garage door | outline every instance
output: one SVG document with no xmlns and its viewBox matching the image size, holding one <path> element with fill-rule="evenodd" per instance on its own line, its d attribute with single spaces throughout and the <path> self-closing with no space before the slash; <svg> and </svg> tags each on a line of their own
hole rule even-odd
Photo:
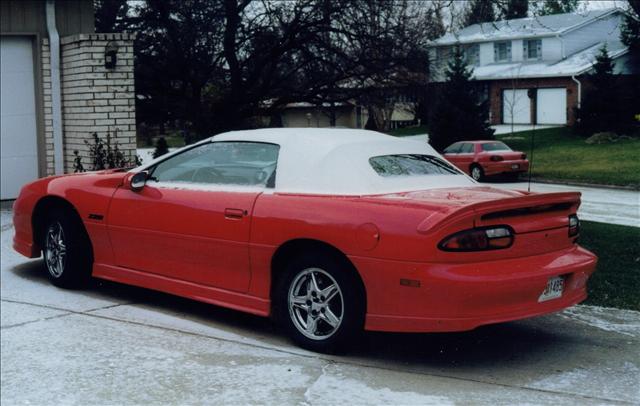
<svg viewBox="0 0 640 406">
<path fill-rule="evenodd" d="M 549 88 L 547 89 L 538 89 L 537 94 L 537 124 L 567 124 L 567 97 L 566 88 Z"/>
<path fill-rule="evenodd" d="M 38 170 L 36 117 L 32 42 L 29 37 L 0 36 L 0 196 L 1 200 L 16 198 L 23 184 L 38 178 Z"/>
<path fill-rule="evenodd" d="M 508 89 L 503 91 L 503 124 L 531 124 L 530 104 L 530 100 L 527 93 L 527 89 Z"/>
</svg>

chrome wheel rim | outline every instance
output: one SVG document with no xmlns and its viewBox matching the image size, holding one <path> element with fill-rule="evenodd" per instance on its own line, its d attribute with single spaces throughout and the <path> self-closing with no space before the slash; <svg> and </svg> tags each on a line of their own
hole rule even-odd
<svg viewBox="0 0 640 406">
<path fill-rule="evenodd" d="M 291 320 L 298 331 L 306 337 L 313 340 L 325 340 L 332 336 L 339 328 L 342 322 L 344 314 L 344 304 L 342 292 L 338 284 L 330 274 L 319 268 L 307 268 L 300 272 L 291 283 L 288 295 L 288 307 Z"/>
<path fill-rule="evenodd" d="M 478 167 L 474 167 L 473 169 L 472 167 L 472 178 L 475 180 L 479 180 L 481 176 L 480 170 Z"/>
<path fill-rule="evenodd" d="M 66 262 L 66 242 L 63 228 L 59 222 L 54 222 L 49 227 L 46 234 L 45 245 L 45 260 L 48 271 L 54 278 L 58 278 L 63 274 Z"/>
</svg>

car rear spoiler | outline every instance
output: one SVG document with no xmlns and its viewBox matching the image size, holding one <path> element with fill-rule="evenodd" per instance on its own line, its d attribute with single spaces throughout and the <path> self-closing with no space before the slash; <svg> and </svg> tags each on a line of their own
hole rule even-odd
<svg viewBox="0 0 640 406">
<path fill-rule="evenodd" d="M 566 215 L 575 214 L 580 204 L 581 192 L 559 192 L 552 193 L 533 194 L 475 203 L 445 211 L 435 212 L 423 220 L 416 228 L 419 234 L 429 234 L 450 224 L 461 220 L 466 217 L 471 217 L 473 221 L 473 228 L 498 223 L 511 225 L 515 223 L 519 225 L 516 232 L 526 232 L 549 228 L 566 226 Z"/>
</svg>

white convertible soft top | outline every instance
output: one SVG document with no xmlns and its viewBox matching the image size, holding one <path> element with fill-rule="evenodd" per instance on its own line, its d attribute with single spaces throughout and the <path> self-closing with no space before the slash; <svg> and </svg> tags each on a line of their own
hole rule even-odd
<svg viewBox="0 0 640 406">
<path fill-rule="evenodd" d="M 369 158 L 378 156 L 404 154 L 420 154 L 441 157 L 426 141 L 407 140 L 372 131 L 351 129 L 321 128 L 270 128 L 222 133 L 201 142 L 242 141 L 272 143 L 280 146 L 277 168 L 275 192 L 286 193 L 345 195 L 366 195 L 432 189 L 436 188 L 474 186 L 475 182 L 465 174 L 453 175 L 396 176 L 385 177 L 378 175 L 369 162 Z M 138 169 L 143 170 L 160 160 L 166 159 L 166 155 Z M 171 154 L 179 153 L 179 149 Z"/>
</svg>

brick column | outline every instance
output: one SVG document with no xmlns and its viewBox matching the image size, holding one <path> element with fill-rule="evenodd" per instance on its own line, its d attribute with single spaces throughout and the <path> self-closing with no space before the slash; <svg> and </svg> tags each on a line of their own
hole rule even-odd
<svg viewBox="0 0 640 406">
<path fill-rule="evenodd" d="M 73 171 L 73 150 L 79 150 L 86 168 L 90 162 L 87 145 L 83 141 L 92 139 L 91 135 L 96 132 L 100 138 L 105 139 L 108 133 L 117 141 L 120 149 L 129 157 L 135 156 L 136 147 L 135 102 L 134 81 L 133 48 L 134 34 L 80 34 L 61 38 L 62 65 L 61 74 L 65 169 L 68 173 Z M 114 69 L 106 69 L 105 64 L 105 47 L 110 43 L 117 44 L 117 63 Z M 47 137 L 47 156 L 49 156 L 49 142 Z M 47 105 L 45 81 L 45 111 Z M 51 126 L 45 126 L 47 132 Z"/>
</svg>

